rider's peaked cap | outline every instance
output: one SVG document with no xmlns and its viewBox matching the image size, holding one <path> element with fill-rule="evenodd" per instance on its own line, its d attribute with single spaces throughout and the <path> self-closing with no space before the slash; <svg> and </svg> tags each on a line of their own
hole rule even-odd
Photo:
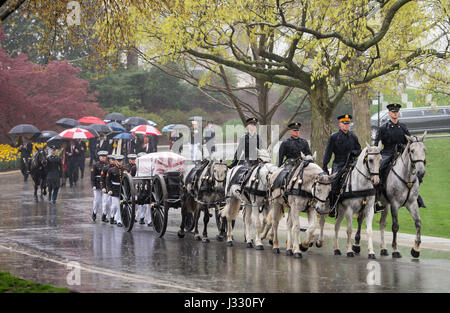
<svg viewBox="0 0 450 313">
<path fill-rule="evenodd" d="M 401 107 L 401 105 L 397 103 L 391 103 L 393 104 L 389 104 L 386 106 L 389 111 L 394 112 L 398 112 Z"/>
<path fill-rule="evenodd" d="M 136 154 L 128 154 L 127 157 L 129 159 L 136 159 L 137 155 L 136 157 Z"/>
<path fill-rule="evenodd" d="M 251 117 L 252 118 L 248 118 L 246 121 L 246 125 L 252 124 L 256 125 L 258 123 L 258 119 L 255 117 Z"/>
<path fill-rule="evenodd" d="M 337 120 L 342 123 L 345 124 L 350 124 L 350 123 L 352 119 L 352 115 L 348 114 L 343 114 L 345 115 L 341 115 L 337 117 Z"/>
<path fill-rule="evenodd" d="M 289 129 L 294 130 L 299 130 L 301 126 L 301 123 L 299 122 L 292 122 L 294 123 L 290 123 L 288 126 Z"/>
</svg>

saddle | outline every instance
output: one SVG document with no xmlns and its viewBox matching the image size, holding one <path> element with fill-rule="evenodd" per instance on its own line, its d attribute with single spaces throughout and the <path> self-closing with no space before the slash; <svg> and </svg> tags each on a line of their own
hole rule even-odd
<svg viewBox="0 0 450 313">
<path fill-rule="evenodd" d="M 300 163 L 300 158 L 296 158 L 298 159 L 288 159 L 283 165 L 283 170 L 279 173 L 275 179 L 275 180 L 271 187 L 271 191 L 275 190 L 276 188 L 285 187 L 292 177 L 296 169 Z"/>
<path fill-rule="evenodd" d="M 193 186 L 192 190 L 195 191 L 195 187 L 199 179 L 201 174 L 206 166 L 207 166 L 209 162 L 206 160 L 201 161 L 203 162 L 197 162 L 194 167 L 195 168 L 192 168 L 188 175 L 186 179 L 186 182 L 191 184 L 192 188 Z"/>
<path fill-rule="evenodd" d="M 301 188 L 303 183 L 303 175 L 304 169 L 313 161 L 303 161 L 296 167 L 288 177 L 286 181 L 286 185 L 281 187 L 284 191 L 283 197 L 287 202 L 287 195 L 294 195 L 313 198 L 311 193 L 305 191 Z"/>
<path fill-rule="evenodd" d="M 251 174 L 255 166 L 250 166 L 249 164 L 245 164 L 239 168 L 236 172 L 231 179 L 230 183 L 228 184 L 228 188 L 227 193 L 228 193 L 232 185 L 233 185 L 237 184 L 241 186 L 242 191 L 242 187 L 246 184 L 248 180 L 251 176 Z"/>
<path fill-rule="evenodd" d="M 260 178 L 259 173 L 261 169 L 261 165 L 263 164 L 259 164 L 258 166 L 257 164 L 256 172 L 253 178 L 251 179 L 249 187 L 244 187 L 243 189 L 247 194 L 251 194 L 255 196 L 267 196 L 267 192 L 266 190 L 262 191 L 257 189 L 259 182 Z M 248 179 L 252 176 L 253 171 L 254 170 L 250 171 L 250 175 L 245 182 L 240 186 L 244 186 L 248 183 Z M 247 198 L 249 197 L 246 194 Z"/>
</svg>

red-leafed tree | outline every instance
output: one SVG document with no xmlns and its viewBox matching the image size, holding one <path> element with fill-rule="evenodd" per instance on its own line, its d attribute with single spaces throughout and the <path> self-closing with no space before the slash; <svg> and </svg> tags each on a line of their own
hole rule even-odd
<svg viewBox="0 0 450 313">
<path fill-rule="evenodd" d="M 67 61 L 52 61 L 45 68 L 29 62 L 26 54 L 21 54 L 14 58 L 10 58 L 2 48 L 0 50 L 0 142 L 6 142 L 9 129 L 18 124 L 25 123 L 32 124 L 42 130 L 47 129 L 56 129 L 56 121 L 63 117 L 79 118 L 86 115 L 102 117 L 106 113 L 99 107 L 94 94 L 90 91 L 89 82 L 77 77 L 81 69 L 71 66 Z M 0 41 L 2 36 L 0 32 Z"/>
</svg>

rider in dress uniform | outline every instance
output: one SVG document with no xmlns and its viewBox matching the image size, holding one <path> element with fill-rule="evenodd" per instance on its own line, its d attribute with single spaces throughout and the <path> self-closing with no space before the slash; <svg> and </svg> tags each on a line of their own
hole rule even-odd
<svg viewBox="0 0 450 313">
<path fill-rule="evenodd" d="M 106 163 L 107 156 L 108 152 L 104 150 L 98 152 L 98 156 L 99 160 L 94 163 L 91 169 L 91 182 L 93 190 L 94 197 L 93 204 L 93 211 L 92 218 L 95 223 L 98 210 L 101 205 L 103 196 L 102 195 L 102 171 Z M 106 215 L 103 213 L 102 220 L 106 219 Z"/>
<path fill-rule="evenodd" d="M 56 204 L 56 200 L 60 184 L 60 179 L 62 176 L 62 163 L 61 159 L 57 154 L 57 146 L 50 146 L 51 154 L 47 159 L 47 168 L 46 166 L 47 177 L 46 175 L 48 190 L 48 200 Z"/>
<path fill-rule="evenodd" d="M 213 125 L 213 121 L 209 121 L 207 122 L 207 126 L 205 129 L 205 134 L 203 142 L 208 150 L 210 157 L 212 153 L 215 152 L 215 148 L 214 144 L 215 138 L 215 133 Z"/>
<path fill-rule="evenodd" d="M 114 155 L 114 166 L 110 167 L 108 171 L 106 179 L 106 183 L 108 187 L 108 193 L 111 197 L 111 218 L 113 224 L 117 224 L 117 226 L 122 227 L 122 223 L 120 211 L 120 189 L 121 181 L 123 173 L 122 165 L 124 157 L 123 155 Z"/>
<path fill-rule="evenodd" d="M 258 124 L 258 119 L 254 117 L 246 119 L 246 125 L 248 132 L 244 135 L 240 137 L 238 146 L 236 152 L 235 151 L 233 162 L 227 167 L 231 168 L 237 165 L 246 164 L 250 166 L 256 165 L 258 163 L 257 156 L 257 149 L 259 149 L 261 145 L 261 141 L 259 136 L 256 132 L 257 122 Z"/>
<path fill-rule="evenodd" d="M 279 168 L 283 163 L 293 164 L 295 160 L 301 156 L 301 151 L 305 155 L 311 155 L 310 147 L 307 141 L 299 137 L 300 128 L 302 123 L 295 122 L 288 125 L 290 132 L 291 137 L 281 143 L 278 154 L 278 164 Z"/>
<path fill-rule="evenodd" d="M 341 178 L 342 174 L 346 168 L 361 152 L 361 148 L 357 136 L 349 130 L 352 117 L 350 114 L 345 114 L 337 117 L 339 124 L 339 130 L 331 135 L 326 146 L 323 163 L 323 170 L 328 173 L 328 163 L 330 162 L 333 152 L 334 154 L 334 159 L 332 167 L 332 174 L 338 172 L 338 173 L 332 183 L 332 190 L 330 194 L 330 201 L 331 209 L 329 216 L 334 217 L 335 213 L 333 209 L 335 201 L 337 197 L 341 183 Z"/>
<path fill-rule="evenodd" d="M 21 154 L 20 161 L 20 168 L 22 173 L 24 177 L 24 181 L 27 181 L 28 176 L 30 172 L 30 168 L 31 158 L 33 147 L 31 143 L 30 142 L 26 143 L 21 143 L 21 141 L 18 150 Z"/>
<path fill-rule="evenodd" d="M 393 103 L 386 106 L 387 107 L 390 120 L 379 128 L 377 134 L 374 145 L 378 145 L 379 141 L 381 141 L 383 145 L 383 150 L 381 151 L 382 161 L 380 167 L 381 183 L 384 183 L 387 173 L 386 173 L 390 163 L 393 159 L 396 151 L 403 152 L 404 149 L 408 142 L 405 135 L 411 136 L 406 125 L 400 122 L 398 118 L 401 105 L 397 103 Z M 420 207 L 426 207 L 420 195 L 419 195 L 417 200 Z M 419 178 L 419 184 L 423 180 Z M 380 208 L 378 202 L 376 207 Z"/>
</svg>

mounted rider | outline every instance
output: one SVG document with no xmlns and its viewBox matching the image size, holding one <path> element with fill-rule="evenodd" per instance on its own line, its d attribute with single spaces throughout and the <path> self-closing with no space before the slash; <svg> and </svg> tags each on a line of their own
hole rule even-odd
<svg viewBox="0 0 450 313">
<path fill-rule="evenodd" d="M 260 149 L 261 141 L 259 136 L 256 131 L 258 120 L 255 116 L 247 119 L 245 123 L 248 131 L 246 134 L 240 137 L 238 146 L 234 156 L 233 162 L 227 168 L 232 168 L 237 165 L 241 165 L 246 164 L 251 167 L 258 164 L 257 155 L 257 149 Z"/>
<path fill-rule="evenodd" d="M 348 171 L 349 167 L 361 152 L 361 148 L 357 136 L 349 130 L 352 119 L 352 115 L 348 114 L 337 116 L 339 123 L 339 130 L 331 135 L 327 144 L 323 162 L 323 170 L 328 173 L 328 163 L 330 162 L 333 152 L 334 154 L 334 158 L 332 168 L 332 174 L 338 172 L 338 175 L 332 180 L 332 190 L 330 194 L 330 203 L 331 209 L 328 216 L 335 217 L 335 205 L 343 179 L 342 179 Z"/>
<path fill-rule="evenodd" d="M 381 152 L 382 158 L 382 162 L 380 168 L 380 184 L 381 186 L 385 185 L 386 179 L 391 167 L 397 156 L 401 154 L 408 143 L 405 135 L 411 136 L 406 124 L 399 122 L 399 112 L 401 105 L 397 103 L 393 103 L 386 106 L 387 107 L 390 120 L 381 126 L 378 130 L 374 145 L 378 145 L 380 140 L 384 146 Z M 420 194 L 417 199 L 419 206 L 424 208 L 426 207 Z M 377 209 L 383 209 L 383 207 L 377 202 Z M 419 178 L 419 183 L 421 183 L 423 179 Z"/>
</svg>

